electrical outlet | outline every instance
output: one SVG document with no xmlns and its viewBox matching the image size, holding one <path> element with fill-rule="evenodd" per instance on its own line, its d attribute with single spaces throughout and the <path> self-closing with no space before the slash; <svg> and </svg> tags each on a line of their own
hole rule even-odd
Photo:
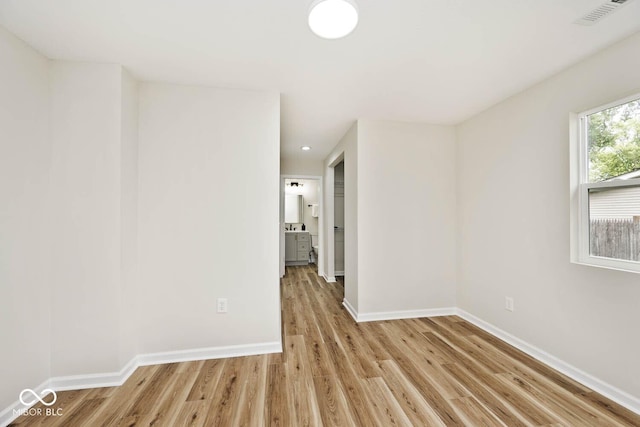
<svg viewBox="0 0 640 427">
<path fill-rule="evenodd" d="M 218 298 L 217 301 L 217 312 L 220 313 L 227 313 L 228 307 L 228 300 L 225 298 Z"/>
<path fill-rule="evenodd" d="M 511 297 L 505 297 L 505 309 L 512 312 L 514 311 L 514 299 Z"/>
</svg>

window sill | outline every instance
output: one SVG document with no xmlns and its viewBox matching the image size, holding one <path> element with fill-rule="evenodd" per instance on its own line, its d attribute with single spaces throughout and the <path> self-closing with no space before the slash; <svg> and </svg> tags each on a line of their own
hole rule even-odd
<svg viewBox="0 0 640 427">
<path fill-rule="evenodd" d="M 593 257 L 589 257 L 585 259 L 573 260 L 570 263 L 586 266 L 631 273 L 640 274 L 640 262 L 617 260 L 607 258 Z"/>
</svg>

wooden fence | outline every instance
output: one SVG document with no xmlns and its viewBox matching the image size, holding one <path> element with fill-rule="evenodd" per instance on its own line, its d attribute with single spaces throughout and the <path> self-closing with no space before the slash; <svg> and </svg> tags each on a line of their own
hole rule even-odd
<svg viewBox="0 0 640 427">
<path fill-rule="evenodd" d="M 590 224 L 590 251 L 591 255 L 625 260 L 640 261 L 640 216 L 636 216 L 632 219 L 600 219 L 592 220 Z"/>
</svg>

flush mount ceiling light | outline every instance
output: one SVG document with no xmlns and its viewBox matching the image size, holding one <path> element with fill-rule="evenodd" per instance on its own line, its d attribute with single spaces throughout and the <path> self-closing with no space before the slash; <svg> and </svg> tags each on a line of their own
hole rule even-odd
<svg viewBox="0 0 640 427">
<path fill-rule="evenodd" d="M 327 39 L 336 39 L 344 37 L 353 31 L 357 25 L 358 21 L 358 9 L 354 0 L 314 0 L 310 6 L 308 22 L 311 30 L 320 37 Z"/>
<path fill-rule="evenodd" d="M 300 150 L 307 151 L 311 150 L 311 147 L 309 146 L 304 146 L 300 147 L 302 149 Z"/>
</svg>

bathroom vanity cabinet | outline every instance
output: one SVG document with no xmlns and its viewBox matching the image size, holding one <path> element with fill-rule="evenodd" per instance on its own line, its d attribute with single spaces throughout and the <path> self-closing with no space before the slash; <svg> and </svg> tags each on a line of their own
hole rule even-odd
<svg viewBox="0 0 640 427">
<path fill-rule="evenodd" d="M 311 245 L 309 232 L 305 231 L 285 231 L 285 265 L 307 265 L 309 262 L 309 256 Z"/>
</svg>

